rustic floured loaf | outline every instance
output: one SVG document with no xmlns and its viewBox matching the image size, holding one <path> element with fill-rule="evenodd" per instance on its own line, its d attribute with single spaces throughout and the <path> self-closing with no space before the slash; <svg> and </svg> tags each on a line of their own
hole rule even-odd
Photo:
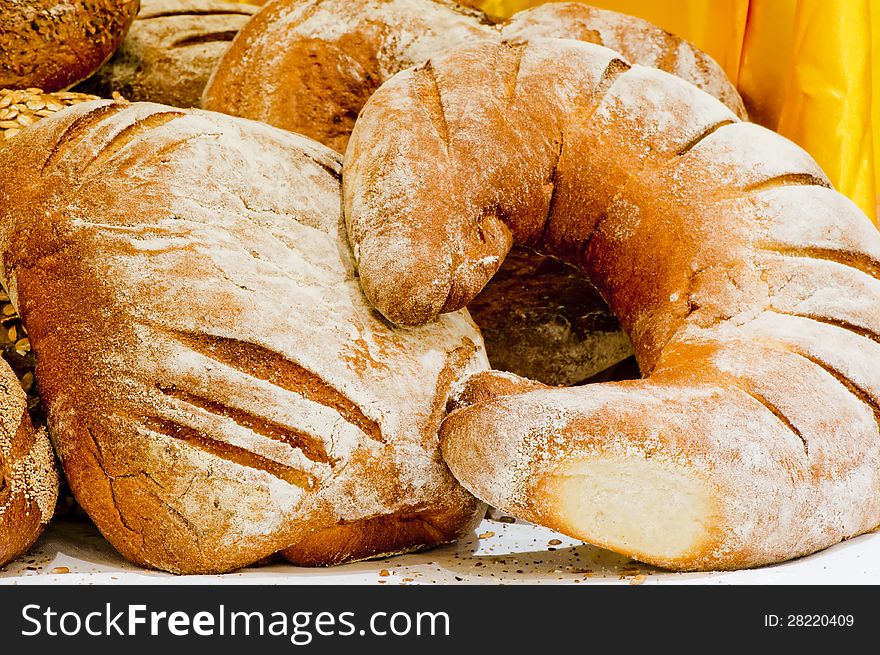
<svg viewBox="0 0 880 655">
<path fill-rule="evenodd" d="M 631 337 L 645 379 L 547 390 L 505 374 L 481 374 L 465 387 L 441 430 L 443 454 L 454 473 L 474 494 L 501 509 L 653 564 L 676 569 L 727 569 L 760 565 L 804 555 L 877 527 L 880 514 L 880 234 L 856 206 L 832 188 L 822 171 L 801 148 L 766 129 L 741 121 L 723 104 L 695 87 L 659 70 L 630 65 L 607 48 L 550 38 L 519 46 L 484 44 L 450 51 L 395 77 L 378 90 L 361 113 L 345 157 L 344 208 L 364 290 L 380 311 L 398 324 L 418 324 L 467 304 L 491 276 L 513 242 L 554 254 L 587 272 Z"/>
<path fill-rule="evenodd" d="M 199 107 L 204 88 L 214 67 L 236 34 L 257 11 L 256 7 L 224 0 L 141 0 L 141 9 L 126 38 L 113 56 L 90 78 L 78 86 L 78 90 L 109 98 L 115 90 L 130 101 L 149 101 L 181 107 Z"/>
<path fill-rule="evenodd" d="M 37 380 L 61 461 L 77 499 L 111 543 L 134 563 L 177 572 L 217 572 L 245 566 L 281 549 L 295 563 L 320 565 L 416 549 L 458 538 L 479 518 L 483 506 L 455 482 L 440 456 L 437 433 L 451 385 L 466 373 L 487 368 L 479 333 L 463 311 L 413 331 L 396 329 L 372 310 L 360 292 L 342 225 L 338 155 L 304 137 L 229 116 L 142 103 L 101 102 L 80 104 L 39 122 L 8 142 L 3 156 L 20 164 L 0 181 L 0 252 L 3 280 L 28 332 L 37 357 Z"/>
<path fill-rule="evenodd" d="M 15 375 L 5 362 L 0 361 L 0 567 L 26 551 L 38 537 L 52 516 L 58 493 L 59 481 L 51 445 L 44 429 L 36 430 L 28 414 L 26 398 Z"/>
<path fill-rule="evenodd" d="M 204 108 L 260 121 L 308 136 L 343 153 L 359 110 L 380 84 L 398 71 L 422 62 L 446 47 L 499 37 L 491 21 L 482 13 L 447 0 L 270 0 L 235 38 L 217 66 L 205 90 L 202 103 Z"/>
<path fill-rule="evenodd" d="M 139 8 L 139 0 L 0 0 L 0 88 L 22 89 L 36 87 L 50 92 L 66 89 L 89 76 L 103 64 L 122 42 Z"/>
<path fill-rule="evenodd" d="M 204 94 L 203 108 L 258 120 L 308 136 L 343 153 L 358 113 L 372 92 L 395 73 L 423 62 L 443 49 L 481 41 L 522 41 L 535 37 L 573 38 L 611 47 L 638 64 L 657 67 L 682 77 L 718 97 L 740 116 L 745 116 L 742 101 L 719 65 L 688 42 L 638 18 L 573 2 L 552 3 L 517 13 L 509 20 L 498 22 L 479 11 L 448 0 L 271 0 L 238 34 L 218 64 Z"/>
<path fill-rule="evenodd" d="M 697 85 L 721 99 L 740 116 L 745 116 L 742 102 L 720 66 L 689 43 L 641 19 L 572 2 L 552 3 L 515 14 L 510 20 L 498 22 L 475 10 L 444 0 L 274 0 L 244 28 L 221 60 L 205 92 L 204 108 L 259 120 L 307 135 L 343 153 L 356 117 L 371 93 L 396 72 L 421 63 L 444 48 L 486 40 L 523 41 L 533 37 L 554 36 L 595 42 L 620 51 L 633 62 L 665 69 Z M 503 276 L 487 286 L 470 312 L 483 331 L 492 366 L 561 386 L 580 382 L 632 353 L 627 340 L 606 304 L 595 293 L 586 308 L 586 297 L 572 307 L 560 301 L 572 286 L 590 287 L 583 274 L 543 260 L 530 261 L 527 251 L 515 252 L 504 265 Z M 583 328 L 590 323 L 602 326 L 596 331 Z M 514 286 L 503 281 L 523 280 Z"/>
</svg>

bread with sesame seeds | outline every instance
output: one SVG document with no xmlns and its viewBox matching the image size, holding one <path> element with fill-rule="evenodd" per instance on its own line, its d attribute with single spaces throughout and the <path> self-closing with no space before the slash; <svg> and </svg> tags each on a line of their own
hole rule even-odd
<svg viewBox="0 0 880 655">
<path fill-rule="evenodd" d="M 25 395 L 14 373 L 4 361 L 0 361 L 0 567 L 28 550 L 52 517 L 58 495 L 59 481 L 54 455 L 45 429 L 36 429 L 30 419 Z"/>
<path fill-rule="evenodd" d="M 453 473 L 474 495 L 507 512 L 657 566 L 683 570 L 735 569 L 801 557 L 880 525 L 880 236 L 865 214 L 833 188 L 812 157 L 786 138 L 740 119 L 718 100 L 670 74 L 626 62 L 618 53 L 592 44 L 547 38 L 519 46 L 487 43 L 448 51 L 387 81 L 362 109 L 344 160 L 345 216 L 364 291 L 380 312 L 396 323 L 414 326 L 470 303 L 515 242 L 556 256 L 586 271 L 630 336 L 644 379 L 547 389 L 507 374 L 481 373 L 459 390 L 441 429 L 442 452 Z"/>
<path fill-rule="evenodd" d="M 36 379 L 58 454 L 75 497 L 109 541 L 125 556 L 139 565 L 181 573 L 216 573 L 247 566 L 279 551 L 296 564 L 327 565 L 425 548 L 466 535 L 485 508 L 456 482 L 440 457 L 437 433 L 451 387 L 469 372 L 488 368 L 479 333 L 464 311 L 415 330 L 396 329 L 369 306 L 359 289 L 342 223 L 339 155 L 307 138 L 248 120 L 154 104 L 98 101 L 67 108 L 28 127 L 2 147 L 2 156 L 19 164 L 0 179 L 0 273 L 36 353 Z"/>
</svg>

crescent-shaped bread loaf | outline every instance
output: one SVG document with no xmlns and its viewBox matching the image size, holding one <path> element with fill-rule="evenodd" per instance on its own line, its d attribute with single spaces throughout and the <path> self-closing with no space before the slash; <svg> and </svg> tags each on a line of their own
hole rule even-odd
<svg viewBox="0 0 880 655">
<path fill-rule="evenodd" d="M 458 485 L 440 457 L 437 433 L 451 386 L 467 372 L 487 368 L 479 333 L 463 311 L 413 331 L 395 329 L 368 305 L 358 286 L 342 222 L 339 155 L 305 138 L 247 120 L 150 104 L 97 101 L 66 109 L 26 129 L 4 147 L 4 159 L 19 163 L 0 180 L 0 272 L 37 356 L 36 378 L 60 459 L 77 499 L 109 541 L 125 556 L 140 565 L 182 573 L 222 572 L 250 564 L 280 550 L 298 564 L 323 565 L 418 549 L 459 538 L 479 519 L 485 507 Z"/>
<path fill-rule="evenodd" d="M 588 273 L 630 336 L 645 379 L 548 390 L 501 373 L 477 375 L 464 389 L 441 430 L 443 453 L 455 476 L 478 497 L 513 514 L 659 566 L 685 570 L 729 569 L 767 564 L 807 554 L 880 525 L 880 236 L 864 214 L 831 186 L 817 164 L 796 144 L 738 117 L 710 95 L 662 71 L 628 64 L 617 53 L 591 44 L 549 39 L 518 46 L 485 44 L 450 51 L 392 78 L 368 101 L 352 135 L 344 165 L 345 213 L 363 287 L 379 311 L 398 324 L 415 325 L 467 304 L 493 274 L 514 242 L 558 256 Z"/>
<path fill-rule="evenodd" d="M 510 20 L 498 21 L 448 0 L 276 0 L 270 3 L 242 29 L 216 68 L 203 99 L 204 108 L 258 120 L 311 137 L 343 153 L 356 118 L 370 94 L 396 72 L 421 63 L 446 48 L 482 41 L 524 41 L 530 38 L 551 36 L 595 42 L 619 51 L 635 63 L 661 68 L 693 83 L 722 100 L 741 117 L 746 116 L 741 99 L 719 65 L 693 45 L 639 18 L 599 9 L 577 2 L 551 3 L 517 13 Z M 469 310 L 482 331 L 492 366 L 559 385 L 578 383 L 632 354 L 631 345 L 611 312 L 580 271 L 523 250 L 509 257 L 499 278 L 488 285 Z"/>
</svg>

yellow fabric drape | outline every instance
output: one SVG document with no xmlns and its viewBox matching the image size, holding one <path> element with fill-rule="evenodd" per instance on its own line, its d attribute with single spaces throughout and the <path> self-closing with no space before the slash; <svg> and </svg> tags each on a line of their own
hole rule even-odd
<svg viewBox="0 0 880 655">
<path fill-rule="evenodd" d="M 868 0 L 590 0 L 594 6 L 637 15 L 687 39 L 716 59 L 741 91 L 752 119 L 786 136 L 805 148 L 821 165 L 838 190 L 849 196 L 876 222 L 880 167 L 874 157 L 880 155 L 880 105 L 873 107 L 872 92 L 880 93 L 880 2 Z M 485 0 L 471 3 L 490 13 L 501 16 L 544 3 L 540 0 Z"/>
</svg>

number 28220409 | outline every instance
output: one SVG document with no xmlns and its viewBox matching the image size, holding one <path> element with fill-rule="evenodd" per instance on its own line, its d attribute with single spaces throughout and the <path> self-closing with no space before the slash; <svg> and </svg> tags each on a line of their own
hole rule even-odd
<svg viewBox="0 0 880 655">
<path fill-rule="evenodd" d="M 798 627 L 802 628 L 811 627 L 852 627 L 854 624 L 854 616 L 850 614 L 789 614 L 785 615 L 769 614 L 764 614 L 764 627 Z"/>
</svg>

